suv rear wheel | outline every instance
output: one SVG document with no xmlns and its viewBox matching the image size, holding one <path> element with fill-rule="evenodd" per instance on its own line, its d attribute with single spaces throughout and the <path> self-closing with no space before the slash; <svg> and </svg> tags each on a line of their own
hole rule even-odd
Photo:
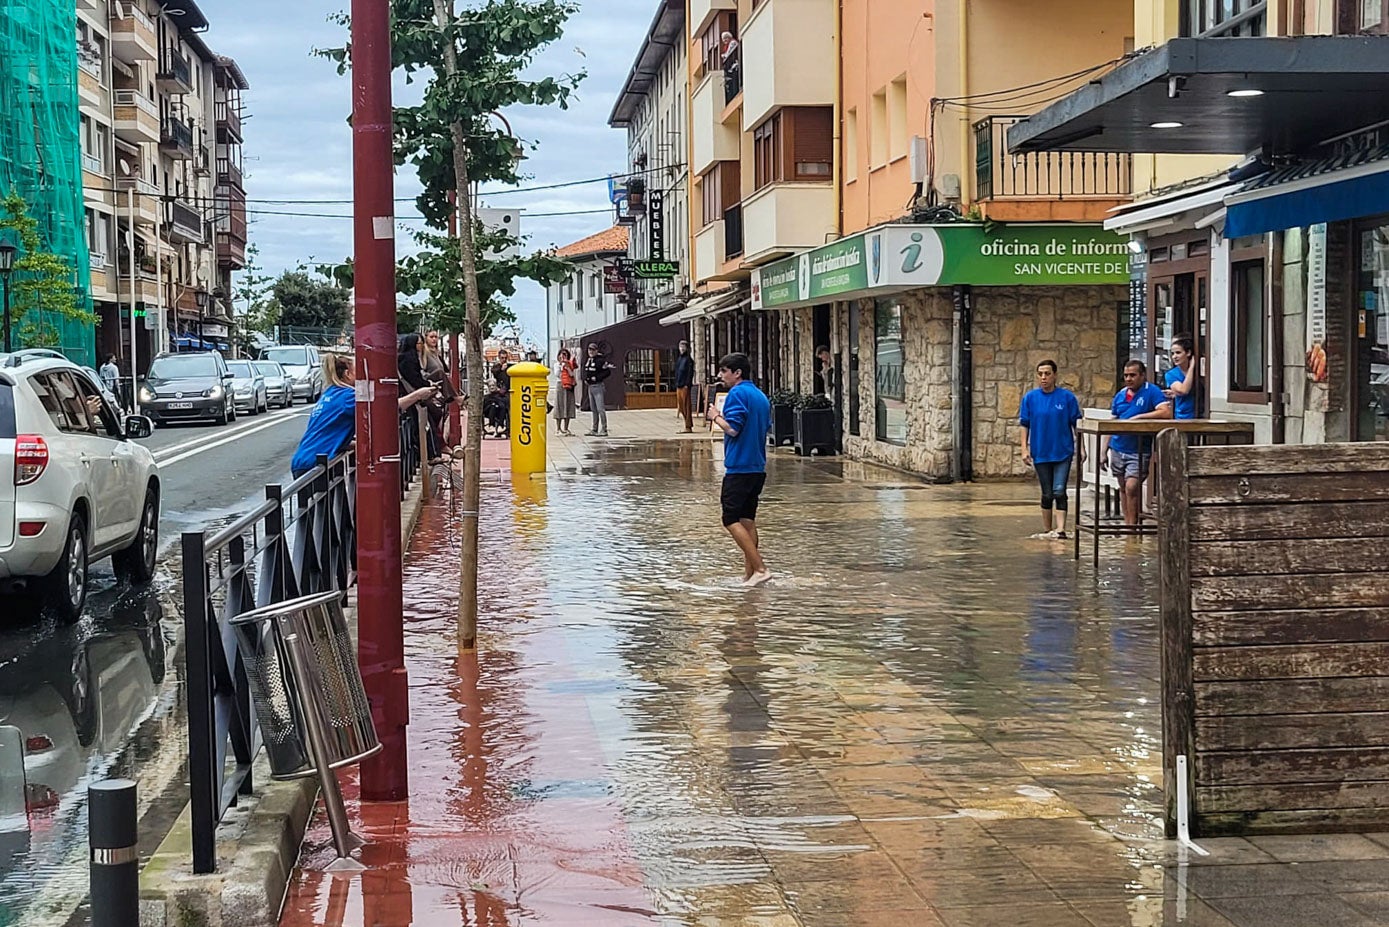
<svg viewBox="0 0 1389 927">
<path fill-rule="evenodd" d="M 64 551 L 57 565 L 41 582 L 41 592 L 44 606 L 65 623 L 74 623 L 81 615 L 86 596 L 89 564 L 85 521 L 80 514 L 74 514 L 67 531 L 67 538 Z"/>
<path fill-rule="evenodd" d="M 155 571 L 158 545 L 159 499 L 156 489 L 152 487 L 147 490 L 137 533 L 129 546 L 113 554 L 113 563 L 118 574 L 126 577 L 135 583 L 146 583 L 152 579 Z"/>
</svg>

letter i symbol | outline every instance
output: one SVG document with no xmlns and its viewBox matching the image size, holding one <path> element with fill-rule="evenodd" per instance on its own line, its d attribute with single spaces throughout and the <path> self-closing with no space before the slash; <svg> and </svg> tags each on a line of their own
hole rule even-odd
<svg viewBox="0 0 1389 927">
<path fill-rule="evenodd" d="M 921 256 L 923 235 L 918 232 L 911 235 L 912 244 L 903 249 L 902 254 L 904 258 L 902 268 L 903 274 L 912 274 L 921 268 Z"/>
</svg>

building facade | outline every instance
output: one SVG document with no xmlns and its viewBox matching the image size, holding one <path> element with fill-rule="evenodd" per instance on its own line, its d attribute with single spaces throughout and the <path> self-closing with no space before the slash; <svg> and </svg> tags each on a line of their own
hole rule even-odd
<svg viewBox="0 0 1389 927">
<path fill-rule="evenodd" d="M 1009 134 L 1014 151 L 1131 152 L 1135 157 L 1135 183 L 1145 195 L 1107 224 L 1131 237 L 1134 253 L 1131 339 L 1160 372 L 1173 334 L 1189 331 L 1197 337 L 1200 415 L 1253 422 L 1259 441 L 1301 443 L 1389 439 L 1389 284 L 1389 139 L 1383 128 L 1389 118 L 1389 68 L 1382 44 L 1389 25 L 1386 4 L 1322 0 L 1205 5 L 1164 0 L 1138 0 L 1134 14 L 1150 51 L 1106 75 L 1085 98 L 1065 97 Z"/>
<path fill-rule="evenodd" d="M 91 293 L 98 320 L 95 335 L 97 354 L 116 354 L 123 371 L 129 373 L 133 334 L 136 373 L 144 371 L 155 352 L 202 345 L 230 348 L 230 272 L 244 265 L 245 209 L 240 172 L 240 92 L 248 86 L 235 61 L 212 53 L 202 36 L 209 23 L 193 2 L 169 8 L 136 0 L 123 3 L 83 0 L 77 12 L 82 155 L 86 237 L 90 259 Z M 219 254 L 214 230 L 240 231 L 239 248 Z M 217 167 L 222 160 L 235 165 L 226 185 Z M 225 185 L 227 207 L 218 205 Z"/>
<path fill-rule="evenodd" d="M 616 293 L 606 292 L 604 270 L 608 264 L 628 254 L 629 230 L 627 226 L 616 226 L 557 249 L 555 256 L 570 262 L 575 269 L 566 280 L 548 286 L 546 291 L 547 313 L 547 354 L 543 361 L 551 367 L 560 347 L 567 347 L 573 352 L 578 352 L 583 334 L 616 325 L 625 315 L 625 306 L 619 303 Z"/>
</svg>

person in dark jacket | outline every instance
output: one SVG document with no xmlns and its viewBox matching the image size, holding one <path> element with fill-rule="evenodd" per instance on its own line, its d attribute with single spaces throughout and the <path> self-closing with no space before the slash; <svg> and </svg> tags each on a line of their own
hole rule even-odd
<svg viewBox="0 0 1389 927">
<path fill-rule="evenodd" d="M 582 376 L 590 405 L 593 423 L 591 430 L 585 434 L 591 436 L 608 436 L 608 427 L 605 403 L 605 382 L 615 368 L 600 351 L 597 343 L 590 343 L 587 350 L 588 354 L 582 369 Z"/>
<path fill-rule="evenodd" d="M 426 346 L 422 336 L 417 333 L 410 333 L 399 337 L 398 344 L 397 366 L 401 393 L 405 394 L 430 387 L 424 371 Z M 426 429 L 428 447 L 423 450 L 427 460 L 436 459 L 440 453 L 440 446 L 432 429 Z M 411 445 L 417 444 L 419 409 L 411 407 L 406 414 L 409 421 L 409 430 Z"/>
<path fill-rule="evenodd" d="M 679 354 L 675 362 L 674 373 L 674 381 L 676 389 L 678 410 L 685 422 L 684 433 L 693 433 L 691 389 L 694 381 L 695 367 L 690 351 L 688 341 L 682 340 L 679 344 Z"/>
</svg>

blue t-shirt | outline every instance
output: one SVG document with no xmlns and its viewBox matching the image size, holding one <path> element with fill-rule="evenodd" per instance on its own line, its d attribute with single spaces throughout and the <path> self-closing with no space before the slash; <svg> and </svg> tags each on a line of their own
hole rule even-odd
<svg viewBox="0 0 1389 927">
<path fill-rule="evenodd" d="M 1194 391 L 1184 396 L 1176 395 L 1170 400 L 1173 404 L 1174 419 L 1196 419 L 1196 399 Z M 1175 384 L 1185 382 L 1185 373 L 1180 367 L 1174 366 L 1166 371 L 1164 379 L 1167 388 L 1172 389 Z"/>
<path fill-rule="evenodd" d="M 306 430 L 292 459 L 291 470 L 297 475 L 314 468 L 319 455 L 335 456 L 343 450 L 353 437 L 355 430 L 355 391 L 352 387 L 334 386 L 327 389 L 311 412 Z"/>
<path fill-rule="evenodd" d="M 1161 389 L 1152 383 L 1146 382 L 1138 389 L 1132 399 L 1127 398 L 1127 389 L 1120 389 L 1113 400 L 1111 410 L 1115 419 L 1127 419 L 1154 411 L 1158 406 L 1168 401 Z M 1130 454 L 1143 453 L 1151 452 L 1152 438 L 1135 435 L 1113 435 L 1110 440 L 1110 448 L 1121 453 Z"/>
<path fill-rule="evenodd" d="M 765 473 L 767 434 L 770 428 L 771 407 L 768 398 L 759 388 L 749 381 L 741 381 L 727 394 L 722 413 L 724 420 L 738 432 L 736 436 L 725 434 L 724 441 L 725 450 L 724 461 L 726 473 Z"/>
<path fill-rule="evenodd" d="M 1049 393 L 1037 387 L 1025 394 L 1020 404 L 1019 418 L 1021 426 L 1028 429 L 1029 452 L 1036 463 L 1050 463 L 1071 460 L 1075 451 L 1072 428 L 1082 415 L 1077 398 L 1071 391 L 1057 387 Z"/>
</svg>

